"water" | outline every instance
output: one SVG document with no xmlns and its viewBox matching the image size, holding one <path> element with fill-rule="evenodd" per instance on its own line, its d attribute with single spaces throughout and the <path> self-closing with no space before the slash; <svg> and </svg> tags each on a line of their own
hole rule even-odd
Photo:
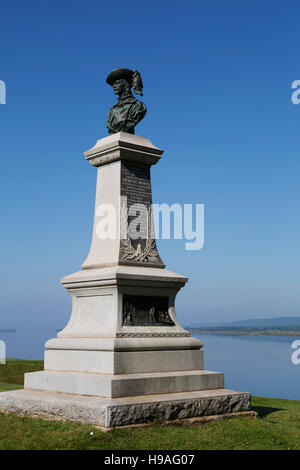
<svg viewBox="0 0 300 470">
<path fill-rule="evenodd" d="M 10 358 L 29 359 L 43 359 L 44 353 L 44 345 L 47 340 L 53 338 L 57 336 L 57 331 L 54 329 L 50 330 L 46 329 L 35 329 L 33 330 L 18 330 L 14 333 L 10 333 L 0 332 L 0 340 L 3 340 L 6 344 L 6 357 Z"/>
<path fill-rule="evenodd" d="M 292 342 L 300 339 L 299 337 L 289 336 L 225 336 L 209 334 L 203 334 L 196 336 L 204 342 L 204 361 L 206 370 L 225 372 L 225 386 L 231 389 L 245 391 L 258 396 L 273 397 L 300 400 L 300 365 L 294 365 L 291 360 L 291 356 L 294 351 L 291 347 Z M 44 343 L 49 339 L 57 336 L 57 332 L 53 330 L 33 330 L 24 331 L 18 330 L 14 333 L 0 333 L 0 339 L 6 342 L 7 357 L 30 359 L 43 359 Z"/>
<path fill-rule="evenodd" d="M 296 351 L 290 347 L 293 341 L 300 339 L 299 337 L 291 336 L 225 336 L 209 334 L 196 335 L 204 344 L 204 359 L 205 369 L 210 370 L 221 371 L 225 373 L 225 387 L 236 390 L 247 391 L 254 395 L 295 400 L 300 400 L 300 365 L 294 365 L 291 360 L 292 353 Z"/>
</svg>

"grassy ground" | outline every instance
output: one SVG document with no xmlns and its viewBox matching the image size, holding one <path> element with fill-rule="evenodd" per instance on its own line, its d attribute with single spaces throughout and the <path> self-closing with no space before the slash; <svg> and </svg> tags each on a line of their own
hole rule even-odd
<svg viewBox="0 0 300 470">
<path fill-rule="evenodd" d="M 12 359 L 7 359 L 5 365 L 0 365 L 0 387 L 0 391 L 5 391 L 1 387 L 10 384 L 15 384 L 24 385 L 24 373 L 29 372 L 43 370 L 43 361 L 26 360 Z M 22 388 L 21 386 L 16 388 Z"/>
<path fill-rule="evenodd" d="M 252 401 L 253 409 L 257 411 L 259 415 L 258 419 L 248 418 L 236 418 L 231 420 L 186 427 L 172 425 L 164 426 L 155 425 L 144 428 L 119 429 L 108 432 L 103 432 L 90 425 L 83 425 L 66 422 L 48 421 L 36 418 L 19 417 L 13 414 L 0 413 L 0 450 L 7 449 L 75 449 L 134 450 L 140 449 L 149 450 L 173 450 L 232 449 L 300 449 L 300 402 L 269 398 L 253 397 Z M 6 366 L 0 365 L 0 390 L 22 388 L 23 372 L 43 369 L 42 361 L 25 361 L 9 360 Z M 14 385 L 11 381 L 18 377 L 18 385 Z"/>
</svg>

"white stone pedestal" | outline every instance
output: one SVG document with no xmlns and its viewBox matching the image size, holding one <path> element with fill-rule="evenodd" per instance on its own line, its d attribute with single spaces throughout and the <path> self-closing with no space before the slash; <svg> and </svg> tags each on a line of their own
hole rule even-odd
<svg viewBox="0 0 300 470">
<path fill-rule="evenodd" d="M 223 373 L 204 371 L 202 343 L 190 335 L 178 322 L 175 311 L 175 297 L 188 280 L 184 277 L 167 270 L 158 253 L 155 240 L 152 235 L 153 224 L 151 206 L 152 201 L 151 190 L 150 167 L 160 159 L 163 152 L 145 138 L 125 133 L 119 133 L 102 139 L 85 155 L 90 164 L 97 167 L 98 174 L 93 235 L 90 252 L 80 271 L 65 277 L 61 281 L 72 297 L 73 308 L 69 323 L 57 337 L 46 342 L 45 371 L 25 374 L 25 391 L 0 393 L 0 408 L 44 416 L 59 414 L 60 417 L 93 423 L 108 427 L 152 421 L 185 418 L 213 414 L 248 411 L 250 407 L 250 394 L 225 390 Z M 146 210 L 141 226 L 146 227 L 147 239 L 132 240 L 126 232 L 131 203 L 145 204 Z M 105 214 L 105 204 L 115 210 L 114 236 L 106 239 L 99 236 L 99 226 Z"/>
</svg>

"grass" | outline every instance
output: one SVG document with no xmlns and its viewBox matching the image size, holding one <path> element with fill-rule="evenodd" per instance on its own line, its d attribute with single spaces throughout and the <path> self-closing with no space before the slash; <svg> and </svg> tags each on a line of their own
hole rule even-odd
<svg viewBox="0 0 300 470">
<path fill-rule="evenodd" d="M 20 417 L 13 414 L 0 413 L 0 450 L 9 449 L 87 449 L 110 450 L 205 450 L 215 450 L 220 449 L 235 450 L 240 449 L 251 450 L 258 449 L 281 450 L 300 450 L 300 402 L 272 398 L 252 397 L 252 403 L 253 409 L 258 412 L 258 418 L 238 418 L 188 427 L 172 425 L 162 426 L 158 425 L 142 428 L 132 428 L 116 429 L 109 432 L 104 432 L 90 425 L 84 425 L 68 422 L 49 421 L 37 418 Z M 36 361 L 9 360 L 6 366 L 0 366 L 0 390 L 21 388 L 23 384 L 15 385 L 10 381 L 17 377 L 22 380 L 24 372 L 42 369 L 43 365 L 42 361 Z"/>
<path fill-rule="evenodd" d="M 23 385 L 17 384 L 4 383 L 0 382 L 0 392 L 13 390 L 22 389 L 23 387 Z"/>
<path fill-rule="evenodd" d="M 13 384 L 24 385 L 24 373 L 29 372 L 43 370 L 43 361 L 28 360 L 12 359 L 7 359 L 5 365 L 0 365 L 0 387 L 4 385 L 9 384 Z M 3 390 L 0 388 L 0 391 L 5 391 Z"/>
</svg>

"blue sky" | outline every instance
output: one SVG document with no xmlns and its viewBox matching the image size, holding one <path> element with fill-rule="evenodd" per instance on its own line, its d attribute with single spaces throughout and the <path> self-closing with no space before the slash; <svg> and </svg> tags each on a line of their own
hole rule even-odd
<svg viewBox="0 0 300 470">
<path fill-rule="evenodd" d="M 291 103 L 291 83 L 300 78 L 299 2 L 270 0 L 233 0 L 125 2 L 83 1 L 11 1 L 2 2 L 0 22 L 0 78 L 7 84 L 7 105 L 0 105 L 1 199 L 1 327 L 63 327 L 68 320 L 71 308 L 69 294 L 59 285 L 59 278 L 79 269 L 89 250 L 93 219 L 96 172 L 83 158 L 83 153 L 106 135 L 105 122 L 108 110 L 115 100 L 112 90 L 105 82 L 106 75 L 117 66 L 140 70 L 144 83 L 144 100 L 149 110 L 135 131 L 165 150 L 164 159 L 151 171 L 154 203 L 205 203 L 205 245 L 201 251 L 184 251 L 184 241 L 159 241 L 160 253 L 168 268 L 190 278 L 189 282 L 177 298 L 177 314 L 182 324 L 299 314 L 299 145 L 300 107 Z"/>
</svg>

